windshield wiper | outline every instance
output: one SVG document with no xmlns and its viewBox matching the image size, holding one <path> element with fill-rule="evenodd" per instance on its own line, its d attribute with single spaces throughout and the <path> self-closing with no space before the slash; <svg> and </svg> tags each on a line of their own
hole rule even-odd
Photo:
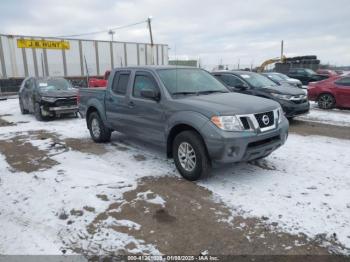
<svg viewBox="0 0 350 262">
<path fill-rule="evenodd" d="M 201 94 L 205 94 L 218 93 L 228 93 L 228 91 L 224 90 L 209 90 L 205 91 L 201 91 L 197 92 L 197 95 Z"/>
<path fill-rule="evenodd" d="M 185 91 L 183 92 L 175 92 L 171 94 L 173 95 L 197 95 L 198 92 L 195 92 Z"/>
</svg>

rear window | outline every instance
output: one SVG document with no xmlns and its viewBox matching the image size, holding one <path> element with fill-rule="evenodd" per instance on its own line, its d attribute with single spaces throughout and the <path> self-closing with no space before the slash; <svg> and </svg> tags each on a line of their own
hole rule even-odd
<svg viewBox="0 0 350 262">
<path fill-rule="evenodd" d="M 129 84 L 130 73 L 117 73 L 114 78 L 113 83 L 112 89 L 114 93 L 122 95 L 125 95 L 127 90 L 128 82 Z"/>
</svg>

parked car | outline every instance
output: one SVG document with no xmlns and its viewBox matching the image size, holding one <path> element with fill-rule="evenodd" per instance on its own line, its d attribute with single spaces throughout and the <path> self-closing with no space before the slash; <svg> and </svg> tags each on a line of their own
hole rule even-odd
<svg viewBox="0 0 350 262">
<path fill-rule="evenodd" d="M 106 87 L 108 82 L 108 78 L 110 74 L 110 70 L 107 70 L 104 75 L 104 77 L 103 79 L 95 78 L 89 78 L 88 85 L 88 87 L 92 87 L 95 88 L 99 87 L 104 88 Z"/>
<path fill-rule="evenodd" d="M 22 83 L 19 92 L 19 101 L 20 109 L 22 114 L 33 113 L 38 121 L 48 120 L 51 117 L 59 116 L 65 114 L 70 114 L 72 113 L 77 114 L 78 110 L 77 99 L 77 89 L 73 88 L 69 81 L 63 78 L 57 78 L 51 77 L 47 78 L 27 77 Z"/>
<path fill-rule="evenodd" d="M 286 117 L 290 119 L 298 115 L 308 113 L 310 105 L 304 90 L 299 89 L 286 84 L 278 85 L 266 77 L 254 72 L 230 71 L 217 71 L 211 73 L 224 83 L 231 91 L 270 99 L 279 103 L 282 107 Z"/>
<path fill-rule="evenodd" d="M 310 83 L 308 87 L 308 96 L 310 100 L 317 102 L 319 107 L 323 109 L 330 109 L 335 107 L 344 108 L 350 108 L 350 76 L 345 76 L 343 77 L 331 78 L 318 82 L 314 83 Z"/>
<path fill-rule="evenodd" d="M 300 80 L 291 78 L 281 73 L 273 72 L 267 72 L 262 74 L 267 77 L 274 82 L 279 85 L 288 84 L 295 87 L 302 88 L 302 84 Z"/>
<path fill-rule="evenodd" d="M 329 77 L 338 76 L 338 73 L 336 71 L 327 69 L 318 69 L 316 72 L 318 73 L 316 74 L 325 75 Z"/>
<path fill-rule="evenodd" d="M 112 70 L 107 89 L 95 89 L 81 88 L 79 95 L 79 111 L 86 119 L 88 129 L 92 138 L 96 142 L 105 142 L 110 140 L 112 131 L 118 131 L 158 145 L 164 148 L 168 157 L 172 157 L 178 170 L 183 177 L 189 180 L 195 180 L 208 174 L 210 167 L 213 163 L 229 163 L 264 158 L 283 144 L 287 138 L 289 124 L 283 113 L 279 104 L 271 100 L 230 92 L 225 86 L 206 71 L 197 68 L 162 66 L 148 66 L 144 67 L 129 67 Z"/>
<path fill-rule="evenodd" d="M 340 70 L 335 70 L 335 72 L 339 75 L 343 75 L 344 73 L 344 71 Z"/>
<path fill-rule="evenodd" d="M 308 85 L 310 81 L 311 82 L 314 82 L 323 80 L 329 77 L 325 75 L 323 75 L 317 74 L 317 73 L 310 69 L 304 68 L 293 68 L 292 70 L 291 68 L 288 74 L 287 73 L 288 77 L 298 79 L 302 82 L 303 85 Z"/>
</svg>

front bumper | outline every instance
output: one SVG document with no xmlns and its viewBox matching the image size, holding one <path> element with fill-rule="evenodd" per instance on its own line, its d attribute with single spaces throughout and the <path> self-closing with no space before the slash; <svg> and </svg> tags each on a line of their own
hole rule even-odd
<svg viewBox="0 0 350 262">
<path fill-rule="evenodd" d="M 66 114 L 77 113 L 79 110 L 78 106 L 76 105 L 72 106 L 43 106 L 41 107 L 43 115 L 53 115 L 53 114 L 57 115 Z"/>
<path fill-rule="evenodd" d="M 253 131 L 229 132 L 220 130 L 209 121 L 202 129 L 202 134 L 206 134 L 204 138 L 208 151 L 209 156 L 213 162 L 220 163 L 225 163 L 244 162 L 260 158 L 266 156 L 284 144 L 288 136 L 288 132 L 289 124 L 287 119 L 283 118 L 282 122 L 275 128 L 271 130 L 263 132 Z"/>
<path fill-rule="evenodd" d="M 284 112 L 286 117 L 289 118 L 308 113 L 310 109 L 310 105 L 309 101 L 307 101 L 303 103 L 295 103 L 290 101 L 282 100 L 277 101 L 279 102 Z"/>
</svg>

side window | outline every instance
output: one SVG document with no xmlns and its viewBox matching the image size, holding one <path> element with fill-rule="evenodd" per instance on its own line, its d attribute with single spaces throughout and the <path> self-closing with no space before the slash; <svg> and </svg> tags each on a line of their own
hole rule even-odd
<svg viewBox="0 0 350 262">
<path fill-rule="evenodd" d="M 335 83 L 338 85 L 350 87 L 350 77 L 345 77 L 343 78 L 342 78 L 336 81 Z"/>
<path fill-rule="evenodd" d="M 221 78 L 223 82 L 227 85 L 231 87 L 240 86 L 244 85 L 243 81 L 242 81 L 238 78 L 232 75 L 224 74 L 220 76 L 222 77 Z"/>
<path fill-rule="evenodd" d="M 302 76 L 306 76 L 307 74 L 304 70 L 300 69 L 298 70 L 298 74 Z"/>
<path fill-rule="evenodd" d="M 133 90 L 133 96 L 136 98 L 141 98 L 141 91 L 144 90 L 152 90 L 156 92 L 158 91 L 158 88 L 156 83 L 154 79 L 151 75 L 147 74 L 137 74 L 136 72 Z"/>
<path fill-rule="evenodd" d="M 130 72 L 117 72 L 114 77 L 113 82 L 112 89 L 114 93 L 121 95 L 125 95 L 127 90 L 127 88 L 129 81 L 130 76 Z"/>
<path fill-rule="evenodd" d="M 25 88 L 30 89 L 32 89 L 34 86 L 34 80 L 35 79 L 31 78 L 27 80 L 25 84 Z"/>
</svg>

